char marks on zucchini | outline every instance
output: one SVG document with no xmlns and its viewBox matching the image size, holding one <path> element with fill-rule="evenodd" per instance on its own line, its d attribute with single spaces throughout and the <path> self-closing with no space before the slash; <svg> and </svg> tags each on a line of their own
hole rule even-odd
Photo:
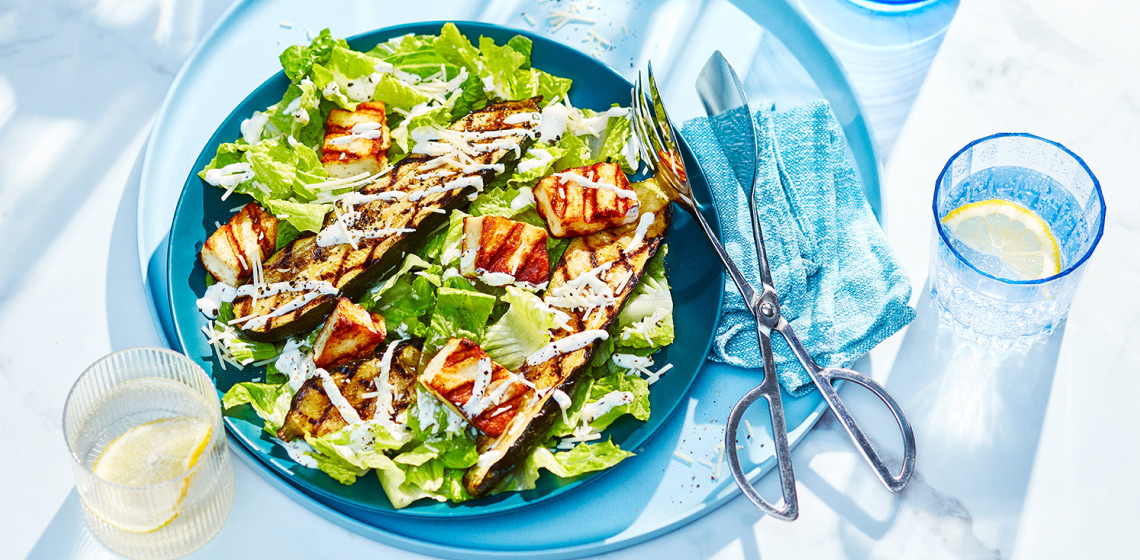
<svg viewBox="0 0 1140 560">
<path fill-rule="evenodd" d="M 636 226 L 632 224 L 573 239 L 551 276 L 547 297 L 561 286 L 585 274 L 593 272 L 613 291 L 612 304 L 595 308 L 573 308 L 552 306 L 568 314 L 570 330 L 554 329 L 553 338 L 559 340 L 583 331 L 607 329 L 639 281 L 649 261 L 657 252 L 664 240 L 672 220 L 672 210 L 667 201 L 655 201 L 649 204 L 642 203 L 642 212 L 655 212 L 656 218 L 646 231 L 643 242 L 628 251 L 636 233 Z M 465 473 L 464 482 L 467 491 L 477 497 L 490 492 L 542 442 L 553 423 L 561 415 L 560 406 L 553 397 L 555 389 L 572 395 L 584 366 L 589 363 L 596 345 L 596 341 L 578 350 L 558 355 L 536 365 L 525 365 L 519 373 L 536 386 L 528 392 L 513 418 L 498 435 L 481 435 L 478 440 L 479 462 Z"/>
<path fill-rule="evenodd" d="M 325 281 L 331 283 L 343 297 L 356 298 L 401 258 L 403 250 L 423 238 L 447 218 L 437 210 L 449 211 L 467 204 L 471 187 L 446 189 L 446 183 L 465 178 L 491 179 L 493 172 L 485 168 L 468 173 L 458 172 L 447 177 L 424 172 L 425 167 L 438 171 L 436 156 L 413 154 L 400 161 L 387 176 L 362 188 L 360 193 L 366 195 L 397 191 L 406 194 L 394 200 L 371 200 L 355 208 L 358 214 L 352 228 L 360 230 L 392 230 L 390 234 L 356 240 L 355 244 L 342 243 L 321 247 L 315 234 L 303 236 L 286 245 L 263 264 L 265 282 Z M 255 299 L 245 295 L 234 300 L 233 311 L 238 320 L 281 313 L 266 320 L 243 323 L 245 333 L 254 340 L 273 341 L 314 329 L 334 307 L 338 295 L 321 295 L 288 312 L 277 311 L 299 296 L 295 291 Z M 472 143 L 517 144 L 520 150 L 500 147 L 473 156 L 480 164 L 504 163 L 518 157 L 532 139 L 535 124 L 528 120 L 513 124 L 503 122 L 512 114 L 537 112 L 541 96 L 525 100 L 496 103 L 465 116 L 449 128 L 454 131 L 480 132 L 518 129 L 519 133 Z M 336 217 L 331 213 L 326 219 L 326 227 L 335 227 Z"/>
</svg>

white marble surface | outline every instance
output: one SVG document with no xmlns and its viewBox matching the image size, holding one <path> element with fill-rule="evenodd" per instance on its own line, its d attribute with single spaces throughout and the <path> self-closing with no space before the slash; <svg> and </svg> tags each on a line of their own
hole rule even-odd
<svg viewBox="0 0 1140 560">
<path fill-rule="evenodd" d="M 1135 555 L 1130 533 L 1140 520 L 1140 484 L 1134 475 L 1140 443 L 1130 422 L 1140 369 L 1140 196 L 1134 186 L 1136 154 L 1140 153 L 1140 37 L 1135 30 L 1140 11 L 1130 0 L 1079 3 L 1062 0 L 963 1 L 910 111 L 888 115 L 902 123 L 884 173 L 889 236 L 913 277 L 919 319 L 872 354 L 873 369 L 912 417 L 919 444 L 918 475 L 900 496 L 883 491 L 838 429 L 826 417 L 795 451 L 801 518 L 791 525 L 761 516 L 741 498 L 679 531 L 609 556 L 620 558 L 1114 558 Z M 85 366 L 112 349 L 161 343 L 148 314 L 138 274 L 135 234 L 137 189 L 142 147 L 156 111 L 179 66 L 228 2 L 156 0 L 13 0 L 0 6 L 0 238 L 0 404 L 9 420 L 7 456 L 0 464 L 0 557 L 113 557 L 89 535 L 80 516 L 59 426 L 66 389 Z M 1104 240 L 1090 263 L 1066 326 L 1051 339 L 1025 353 L 993 354 L 960 343 L 938 322 L 925 288 L 931 189 L 944 160 L 968 141 L 993 132 L 1020 130 L 1060 140 L 1086 159 L 1104 186 L 1109 209 Z M 235 508 L 225 528 L 197 557 L 279 557 L 346 556 L 419 557 L 346 532 L 296 505 L 239 462 Z M 894 435 L 865 396 L 845 389 L 845 397 L 875 435 L 888 440 Z"/>
</svg>

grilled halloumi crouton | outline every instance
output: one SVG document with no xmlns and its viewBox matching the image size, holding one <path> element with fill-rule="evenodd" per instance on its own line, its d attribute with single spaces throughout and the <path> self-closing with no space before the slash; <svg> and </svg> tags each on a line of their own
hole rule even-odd
<svg viewBox="0 0 1140 560">
<path fill-rule="evenodd" d="M 588 235 L 611 228 L 631 223 L 637 219 L 639 212 L 637 194 L 629 188 L 629 181 L 617 163 L 599 163 L 594 165 L 568 169 L 543 178 L 533 190 L 538 211 L 547 224 L 553 236 L 561 238 Z"/>
<path fill-rule="evenodd" d="M 396 421 L 398 416 L 411 405 L 415 397 L 416 365 L 419 360 L 419 340 L 394 341 L 366 358 L 345 362 L 329 371 L 328 375 L 349 406 L 353 408 L 363 422 L 379 418 L 383 422 Z M 322 378 L 316 377 L 306 380 L 294 396 L 282 426 L 277 433 L 278 437 L 286 441 L 305 436 L 320 437 L 339 430 L 348 425 L 340 411 L 328 396 Z"/>
<path fill-rule="evenodd" d="M 326 122 L 326 131 L 321 151 L 321 162 L 331 177 L 338 178 L 352 177 L 363 172 L 374 174 L 383 170 L 387 164 L 386 152 L 390 145 L 390 137 L 386 119 L 384 103 L 378 102 L 363 102 L 358 105 L 354 112 L 336 108 L 330 112 Z"/>
<path fill-rule="evenodd" d="M 380 315 L 370 313 L 347 298 L 341 297 L 333 311 L 328 318 L 313 346 L 314 362 L 321 367 L 326 367 L 344 360 L 364 357 L 370 354 L 384 339 L 386 335 L 384 318 Z"/>
<path fill-rule="evenodd" d="M 518 282 L 539 288 L 544 287 L 549 279 L 549 261 L 546 248 L 547 234 L 543 228 L 497 216 L 464 217 L 464 233 L 463 250 L 459 271 L 466 278 L 479 278 L 489 285 L 500 286 Z"/>
<path fill-rule="evenodd" d="M 200 258 L 206 270 L 217 280 L 233 286 L 241 285 L 250 277 L 255 258 L 260 262 L 272 255 L 275 249 L 277 230 L 277 219 L 253 201 L 245 206 L 225 224 L 219 227 L 205 242 L 200 252 Z"/>
<path fill-rule="evenodd" d="M 517 413 L 528 390 L 522 379 L 510 373 L 507 369 L 491 360 L 476 343 L 464 338 L 451 338 L 428 364 L 419 378 L 420 383 L 430 392 L 482 432 L 494 436 L 498 435 Z"/>
</svg>

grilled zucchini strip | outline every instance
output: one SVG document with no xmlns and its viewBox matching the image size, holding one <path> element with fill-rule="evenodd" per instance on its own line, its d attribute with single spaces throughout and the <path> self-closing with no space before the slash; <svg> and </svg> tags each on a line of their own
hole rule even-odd
<svg viewBox="0 0 1140 560">
<path fill-rule="evenodd" d="M 329 371 L 329 375 L 343 396 L 364 422 L 375 419 L 377 412 L 377 398 L 370 396 L 381 390 L 378 381 L 386 367 L 388 371 L 387 386 L 392 392 L 390 414 L 385 418 L 386 422 L 394 421 L 399 414 L 410 406 L 415 397 L 416 370 L 422 341 L 414 339 L 392 342 L 379 348 L 370 357 L 347 362 Z M 281 439 L 287 442 L 299 437 L 320 437 L 347 427 L 348 423 L 326 393 L 319 378 L 311 378 L 304 383 L 294 396 L 283 424 L 276 434 Z M 396 345 L 392 350 L 390 362 L 385 366 L 385 358 L 388 348 L 392 344 Z"/>
<path fill-rule="evenodd" d="M 591 309 L 557 307 L 570 316 L 570 331 L 554 330 L 555 341 L 586 330 L 607 329 L 637 284 L 649 261 L 657 252 L 667 233 L 672 217 L 672 210 L 667 201 L 654 200 L 652 204 L 642 203 L 642 213 L 655 212 L 657 216 L 644 232 L 644 236 L 640 243 L 634 243 L 638 228 L 633 224 L 573 239 L 551 277 L 549 295 L 568 282 L 585 274 L 593 273 L 607 284 L 614 294 L 612 304 Z M 581 349 L 560 355 L 533 366 L 525 365 L 519 373 L 536 386 L 526 396 L 514 416 L 498 436 L 481 435 L 478 441 L 479 461 L 465 473 L 464 482 L 467 491 L 475 496 L 485 495 L 492 490 L 542 442 L 553 423 L 561 415 L 560 406 L 555 399 L 555 391 L 572 394 L 584 367 L 591 359 L 596 342 Z"/>
<path fill-rule="evenodd" d="M 476 152 L 475 159 L 483 165 L 473 172 L 441 176 L 439 156 L 413 154 L 400 161 L 386 177 L 361 189 L 360 193 L 365 196 L 383 193 L 405 193 L 394 200 L 370 200 L 358 206 L 354 229 L 393 232 L 379 237 L 360 239 L 355 245 L 343 243 L 321 247 L 315 235 L 300 237 L 281 249 L 263 264 L 265 282 L 325 281 L 331 283 L 342 297 L 355 298 L 399 261 L 403 249 L 420 240 L 446 219 L 446 211 L 465 205 L 470 188 L 449 188 L 448 184 L 462 184 L 490 178 L 494 172 L 488 166 L 517 158 L 531 140 L 533 121 L 526 121 L 509 124 L 503 121 L 513 114 L 536 112 L 541 97 L 494 104 L 468 115 L 449 128 L 456 131 L 475 132 L 519 130 L 516 134 L 477 140 L 471 145 L 505 146 Z M 261 321 L 250 321 L 243 330 L 251 339 L 273 341 L 316 328 L 337 302 L 337 294 L 316 296 L 299 307 Z M 295 291 L 254 299 L 245 295 L 234 301 L 233 309 L 236 319 L 268 316 L 298 297 Z M 328 216 L 325 225 L 331 225 L 335 218 Z M 510 144 L 519 146 L 519 150 L 509 149 Z"/>
</svg>

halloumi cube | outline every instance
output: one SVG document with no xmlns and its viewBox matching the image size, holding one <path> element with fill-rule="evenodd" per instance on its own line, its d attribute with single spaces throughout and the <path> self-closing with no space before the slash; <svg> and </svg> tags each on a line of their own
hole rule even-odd
<svg viewBox="0 0 1140 560">
<path fill-rule="evenodd" d="M 330 112 L 326 122 L 326 131 L 321 151 L 321 162 L 331 177 L 338 178 L 352 177 L 363 172 L 374 174 L 383 170 L 387 165 L 386 152 L 390 146 L 390 132 L 387 124 L 384 104 L 380 102 L 364 102 L 357 105 L 355 112 L 336 108 Z"/>
<path fill-rule="evenodd" d="M 277 219 L 254 202 L 250 202 L 228 221 L 207 238 L 200 252 L 200 258 L 206 270 L 217 280 L 233 286 L 241 285 L 250 278 L 255 258 L 262 262 L 274 253 L 277 233 Z"/>
<path fill-rule="evenodd" d="M 516 416 L 525 399 L 528 389 L 527 385 L 501 365 L 494 362 L 476 343 L 464 338 L 452 338 L 445 345 L 430 361 L 419 378 L 420 383 L 431 393 L 482 432 L 494 436 L 500 435 L 512 418 Z"/>
<path fill-rule="evenodd" d="M 373 314 L 346 298 L 341 297 L 333 311 L 328 318 L 313 346 L 314 362 L 322 368 L 346 360 L 364 357 L 372 353 L 386 336 L 385 323 L 381 315 Z"/>
<path fill-rule="evenodd" d="M 543 228 L 497 216 L 464 217 L 463 251 L 460 264 L 460 273 L 467 278 L 479 278 L 489 285 L 500 286 L 519 282 L 535 287 L 544 287 L 549 279 L 549 261 L 546 247 L 547 233 Z"/>
<path fill-rule="evenodd" d="M 639 205 L 636 193 L 630 189 L 629 181 L 617 163 L 599 163 L 594 165 L 568 169 L 543 178 L 533 190 L 538 211 L 547 224 L 552 236 L 561 238 L 588 235 L 607 229 L 631 223 L 639 217 Z"/>
</svg>

